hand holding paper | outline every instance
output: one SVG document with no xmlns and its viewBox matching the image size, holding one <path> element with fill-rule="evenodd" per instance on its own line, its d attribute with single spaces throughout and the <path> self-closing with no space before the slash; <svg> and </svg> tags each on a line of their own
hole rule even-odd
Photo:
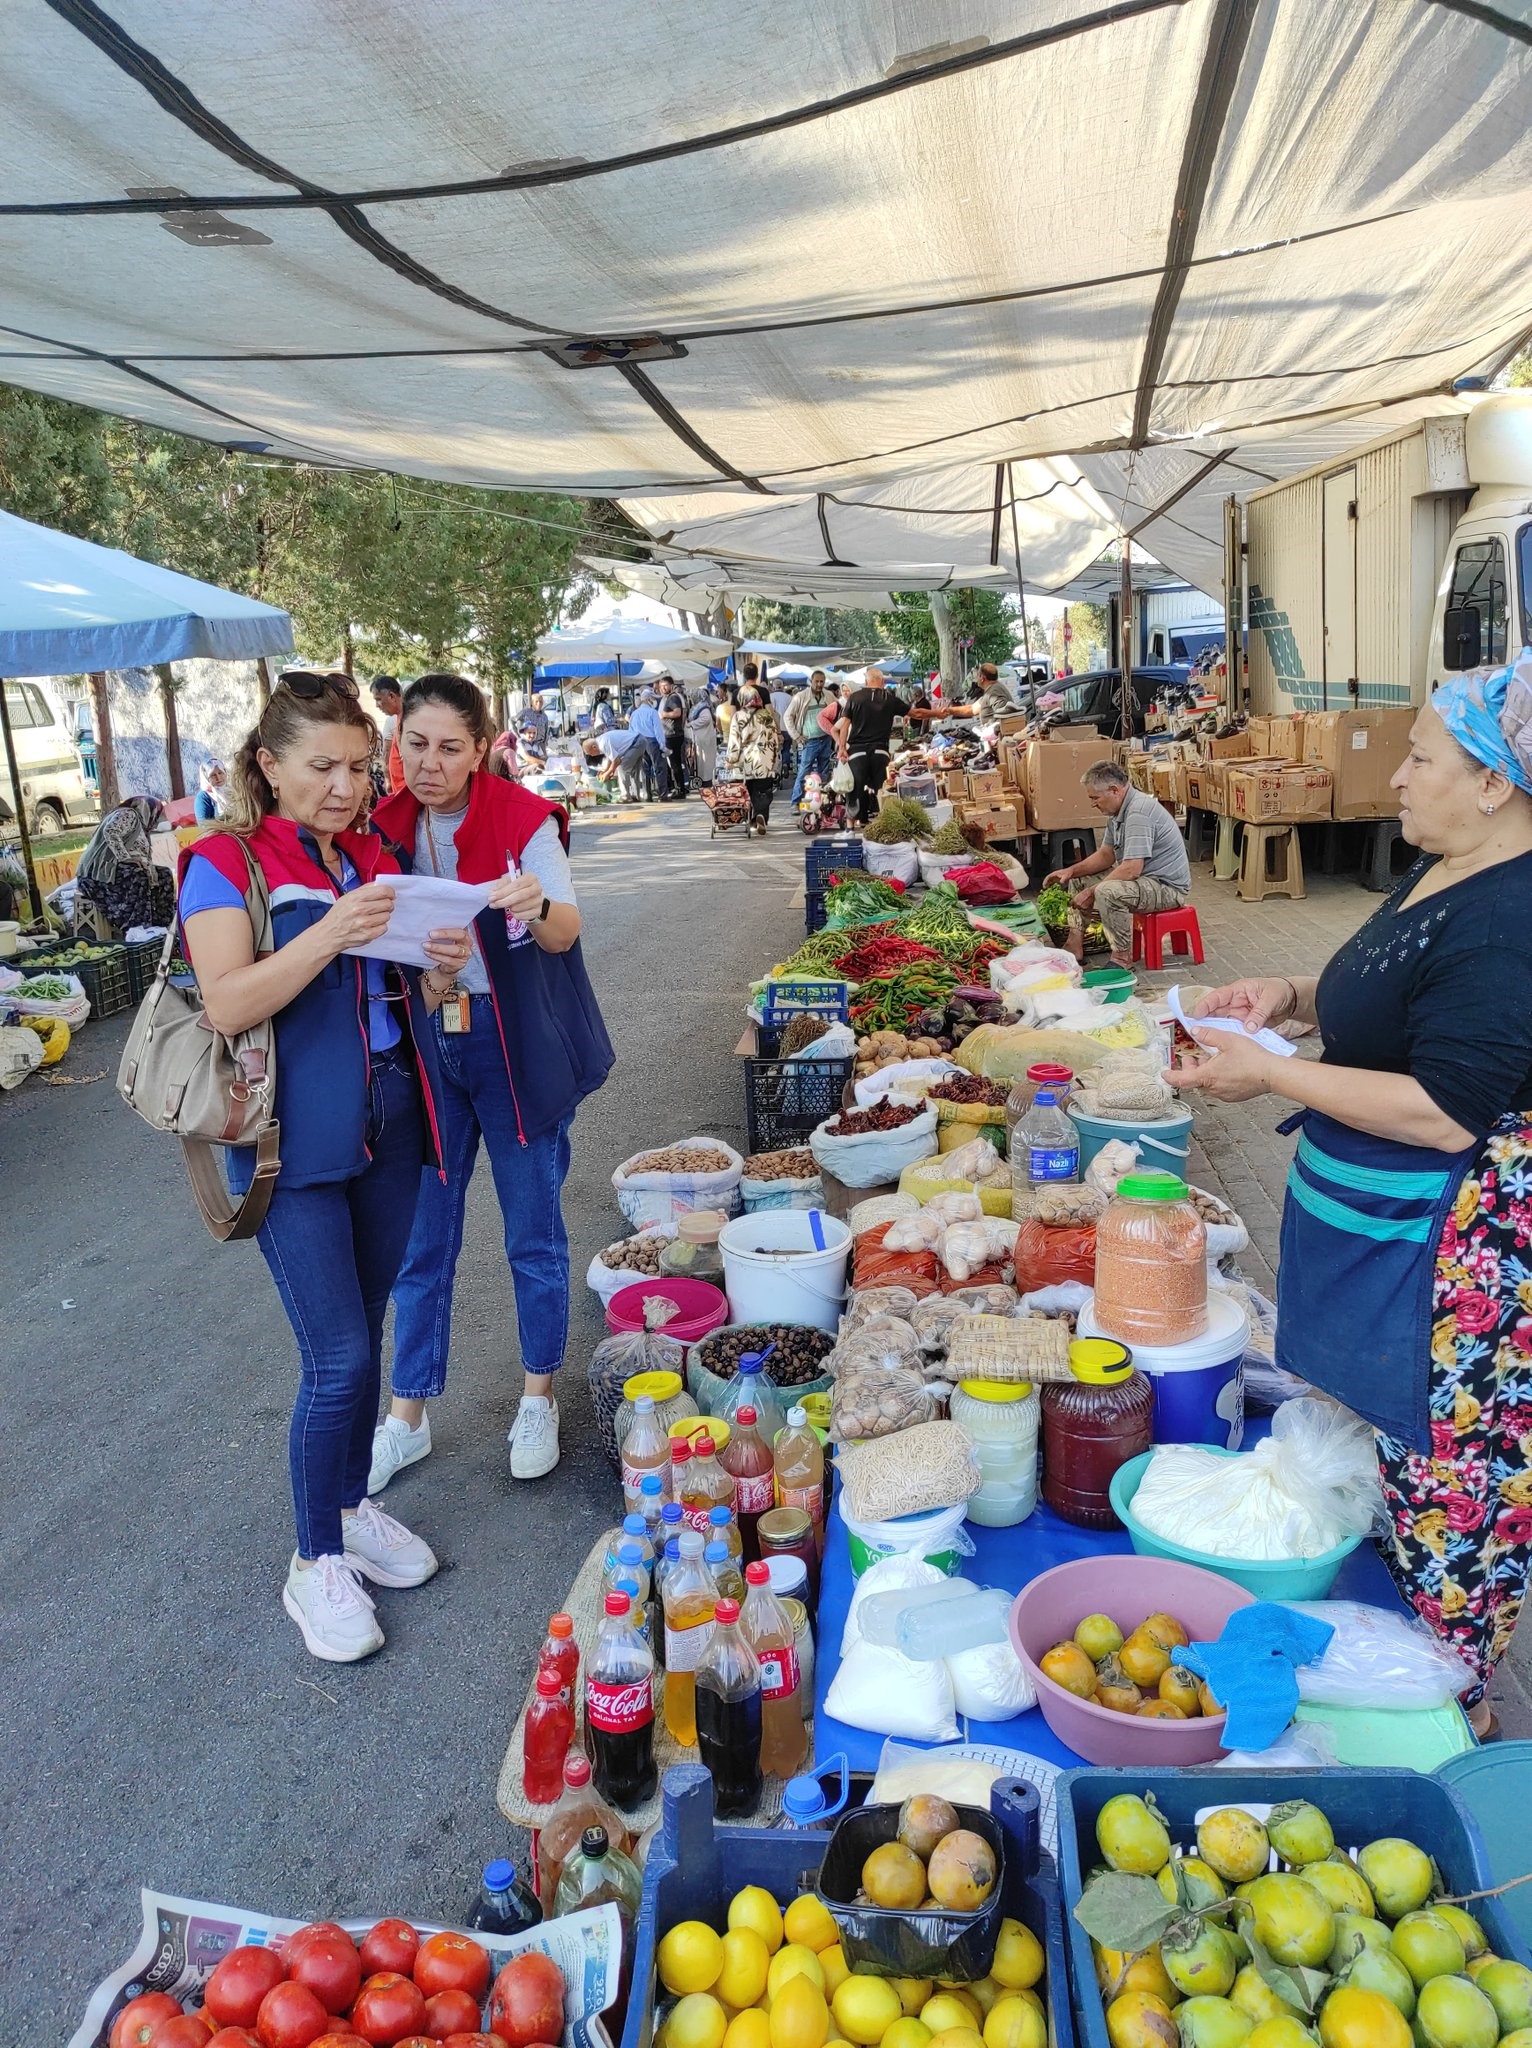
<svg viewBox="0 0 1532 2048">
<path fill-rule="evenodd" d="M 1189 1016 L 1183 1008 L 1179 984 L 1167 990 L 1166 1003 L 1172 1017 L 1191 1033 L 1214 1032 L 1230 1033 L 1281 1057 L 1292 1057 L 1295 1051 L 1293 1044 L 1275 1031 L 1265 1028 L 1252 1032 L 1236 1019 L 1228 1017 Z"/>
<path fill-rule="evenodd" d="M 472 885 L 434 876 L 406 874 L 388 876 L 387 885 L 395 897 L 387 929 L 377 938 L 346 950 L 356 957 L 377 959 L 429 969 L 439 965 L 425 946 L 431 933 L 468 927 L 489 902 L 489 885 Z"/>
</svg>

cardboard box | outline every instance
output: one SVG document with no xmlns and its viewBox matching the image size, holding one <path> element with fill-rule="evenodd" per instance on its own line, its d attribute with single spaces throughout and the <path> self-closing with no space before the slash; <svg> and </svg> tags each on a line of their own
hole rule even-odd
<svg viewBox="0 0 1532 2048">
<path fill-rule="evenodd" d="M 977 825 L 984 830 L 989 841 L 1014 841 L 1022 828 L 1021 814 L 1016 804 L 969 804 L 961 807 L 959 815 L 963 823 Z"/>
<path fill-rule="evenodd" d="M 1026 759 L 1026 743 L 1013 739 L 1001 739 L 998 752 L 1003 789 L 1007 792 L 1020 792 L 1024 798 L 1026 783 L 1025 763 Z"/>
<path fill-rule="evenodd" d="M 1027 822 L 1034 830 L 1051 831 L 1085 826 L 1098 827 L 1104 822 L 1081 788 L 1081 777 L 1091 765 L 1113 759 L 1112 741 L 1098 736 L 1085 741 L 1067 742 L 1055 739 L 1029 741 L 1026 753 Z"/>
<path fill-rule="evenodd" d="M 941 793 L 945 799 L 956 803 L 966 800 L 968 793 L 968 777 L 962 769 L 948 769 L 940 774 Z"/>
<path fill-rule="evenodd" d="M 1251 823 L 1302 822 L 1330 818 L 1332 779 L 1328 770 L 1311 764 L 1267 763 L 1255 766 L 1232 765 L 1227 772 L 1227 814 Z"/>
<path fill-rule="evenodd" d="M 972 801 L 982 803 L 999 802 L 1002 797 L 1004 785 L 1001 772 L 997 769 L 976 772 L 970 771 L 966 777 L 966 798 Z"/>
<path fill-rule="evenodd" d="M 1177 796 L 1179 764 L 1173 761 L 1154 761 L 1151 768 L 1151 792 L 1160 802 L 1173 805 L 1182 799 Z"/>
<path fill-rule="evenodd" d="M 1311 714 L 1304 719 L 1304 761 L 1327 768 L 1333 777 L 1332 814 L 1338 821 L 1399 816 L 1399 799 L 1388 784 L 1406 755 L 1415 711 L 1408 707 L 1380 707 Z"/>
<path fill-rule="evenodd" d="M 1207 759 L 1211 761 L 1249 758 L 1253 752 L 1250 733 L 1248 729 L 1223 738 L 1209 738 L 1203 744 L 1203 750 Z"/>
<path fill-rule="evenodd" d="M 1130 754 L 1125 765 L 1131 787 L 1146 793 L 1153 793 L 1154 763 L 1148 753 Z"/>
<path fill-rule="evenodd" d="M 1246 726 L 1252 756 L 1270 758 L 1296 763 L 1303 761 L 1303 716 L 1284 716 L 1280 717 L 1251 717 Z"/>
<path fill-rule="evenodd" d="M 1226 763 L 1210 762 L 1188 767 L 1185 772 L 1186 784 L 1185 802 L 1187 806 L 1217 813 L 1223 810 L 1225 798 Z"/>
<path fill-rule="evenodd" d="M 1032 722 L 1030 713 L 1012 713 L 1003 715 L 996 722 L 997 731 L 1003 737 L 1022 735 Z"/>
</svg>

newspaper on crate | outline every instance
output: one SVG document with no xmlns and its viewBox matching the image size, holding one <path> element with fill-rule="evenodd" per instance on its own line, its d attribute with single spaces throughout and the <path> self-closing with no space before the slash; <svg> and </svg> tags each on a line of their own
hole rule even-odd
<svg viewBox="0 0 1532 2048">
<path fill-rule="evenodd" d="M 267 1946 L 307 1923 L 159 1893 L 142 1890 L 143 1929 L 132 1957 L 97 1987 L 68 2048 L 107 2048 L 111 2025 L 128 2000 L 146 1991 L 166 1991 L 185 2004 L 198 2003 L 209 1975 L 224 1956 L 240 1945 Z M 621 1959 L 621 1921 L 616 1907 L 609 1904 L 545 1922 L 513 1938 L 471 1931 L 490 1955 L 493 1974 L 514 1956 L 534 1950 L 546 1955 L 559 1967 L 566 1982 L 564 2048 L 613 2048 L 600 2016 L 617 1997 Z M 339 1922 L 358 1938 L 375 1923 L 376 1916 Z M 435 1923 L 413 1922 L 422 1934 L 441 1931 Z"/>
</svg>

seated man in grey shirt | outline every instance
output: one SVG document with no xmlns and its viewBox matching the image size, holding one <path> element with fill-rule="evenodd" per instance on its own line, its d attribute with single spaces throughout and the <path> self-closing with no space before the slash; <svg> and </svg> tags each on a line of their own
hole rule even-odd
<svg viewBox="0 0 1532 2048">
<path fill-rule="evenodd" d="M 1132 787 L 1125 771 L 1113 762 L 1100 762 L 1088 769 L 1081 782 L 1092 805 L 1106 818 L 1105 843 L 1083 860 L 1045 876 L 1045 884 L 1064 883 L 1074 896 L 1067 948 L 1083 960 L 1085 920 L 1094 910 L 1108 935 L 1113 965 L 1132 966 L 1132 913 L 1180 908 L 1190 899 L 1190 868 L 1185 843 L 1171 813 L 1154 796 Z"/>
</svg>

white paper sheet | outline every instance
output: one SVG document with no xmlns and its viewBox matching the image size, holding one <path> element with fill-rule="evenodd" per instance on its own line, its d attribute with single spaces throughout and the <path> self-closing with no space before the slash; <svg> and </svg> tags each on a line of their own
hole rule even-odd
<svg viewBox="0 0 1532 2048">
<path fill-rule="evenodd" d="M 487 905 L 491 885 L 472 885 L 430 875 L 411 874 L 380 877 L 380 882 L 395 892 L 394 908 L 387 931 L 378 939 L 366 945 L 347 949 L 355 957 L 371 958 L 429 968 L 434 964 L 424 950 L 424 940 L 432 931 L 465 929 Z"/>
<path fill-rule="evenodd" d="M 1267 1027 L 1251 1034 L 1238 1020 L 1222 1017 L 1191 1017 L 1186 1014 L 1181 1003 L 1179 984 L 1167 990 L 1165 1001 L 1172 1017 L 1190 1031 L 1228 1032 L 1246 1038 L 1268 1051 L 1284 1057 L 1293 1056 L 1296 1050 L 1294 1044 Z"/>
</svg>

